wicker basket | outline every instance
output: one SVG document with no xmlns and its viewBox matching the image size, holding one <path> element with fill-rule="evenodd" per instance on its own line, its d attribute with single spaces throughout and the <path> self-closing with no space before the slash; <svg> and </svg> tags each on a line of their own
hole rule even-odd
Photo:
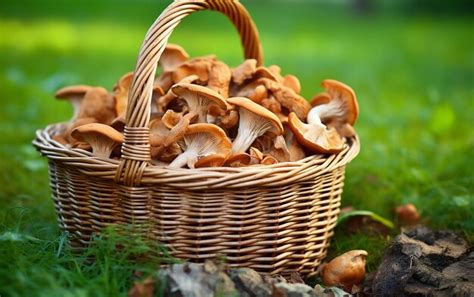
<svg viewBox="0 0 474 297">
<path fill-rule="evenodd" d="M 69 234 L 72 247 L 82 247 L 87 245 L 92 234 L 111 224 L 138 224 L 146 227 L 146 235 L 166 245 L 174 256 L 197 263 L 224 254 L 229 265 L 250 267 L 264 273 L 281 274 L 296 270 L 303 275 L 313 274 L 324 257 L 339 213 L 345 166 L 359 153 L 358 137 L 351 138 L 347 147 L 337 155 L 316 155 L 297 161 L 266 166 L 235 168 L 176 169 L 150 165 L 149 124 L 152 87 L 158 61 L 171 33 L 184 17 L 196 11 L 208 9 L 218 11 L 229 17 L 240 34 L 246 58 L 254 58 L 262 65 L 262 53 L 257 30 L 247 11 L 237 0 L 182 0 L 173 2 L 152 25 L 140 50 L 126 115 L 125 139 L 120 160 L 100 159 L 81 149 L 70 149 L 53 140 L 52 136 L 65 129 L 66 124 L 55 124 L 38 131 L 33 144 L 49 159 L 50 184 L 60 227 Z"/>
</svg>

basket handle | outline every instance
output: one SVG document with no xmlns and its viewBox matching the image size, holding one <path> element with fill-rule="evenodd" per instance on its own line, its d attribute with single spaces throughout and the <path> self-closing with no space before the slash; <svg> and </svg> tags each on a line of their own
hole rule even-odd
<svg viewBox="0 0 474 297">
<path fill-rule="evenodd" d="M 214 10 L 222 13 L 230 19 L 238 31 L 246 58 L 253 58 L 257 60 L 257 65 L 263 65 L 263 56 L 257 29 L 248 12 L 238 0 L 175 0 L 166 8 L 149 29 L 140 50 L 134 74 L 131 90 L 129 94 L 126 116 L 126 125 L 124 131 L 124 142 L 122 146 L 122 156 L 115 177 L 116 182 L 123 181 L 124 185 L 134 186 L 140 183 L 145 168 L 149 165 L 151 160 L 150 153 L 149 130 L 148 126 L 150 118 L 152 90 L 158 62 L 172 32 L 182 19 L 194 12 L 204 10 Z"/>
</svg>

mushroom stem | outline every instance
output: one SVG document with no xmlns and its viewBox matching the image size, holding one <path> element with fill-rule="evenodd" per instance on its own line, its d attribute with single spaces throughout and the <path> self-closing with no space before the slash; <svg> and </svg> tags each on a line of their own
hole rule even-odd
<svg viewBox="0 0 474 297">
<path fill-rule="evenodd" d="M 169 165 L 169 167 L 176 168 L 181 168 L 188 164 L 190 159 L 196 161 L 197 159 L 197 153 L 193 150 L 187 150 L 174 159 Z M 192 162 L 190 163 L 194 163 L 196 162 Z"/>
<path fill-rule="evenodd" d="M 344 108 L 344 102 L 341 100 L 333 100 L 326 104 L 318 105 L 312 108 L 309 112 L 307 116 L 307 120 L 308 124 L 321 124 L 321 119 L 340 117 L 344 117 L 346 115 L 346 111 Z"/>
<path fill-rule="evenodd" d="M 93 140 L 89 138 L 87 138 L 87 142 L 91 145 L 93 154 L 98 157 L 106 159 L 109 158 L 112 152 L 119 143 L 116 142 L 112 140 L 105 139 L 101 137 L 95 136 L 95 140 Z"/>
<path fill-rule="evenodd" d="M 272 124 L 267 120 L 263 118 L 259 117 L 254 117 L 249 114 L 251 113 L 244 109 L 240 109 L 240 119 L 239 124 L 238 133 L 232 144 L 232 154 L 243 153 L 247 151 L 247 150 L 255 140 L 257 138 L 263 135 L 264 133 L 272 128 Z"/>
</svg>

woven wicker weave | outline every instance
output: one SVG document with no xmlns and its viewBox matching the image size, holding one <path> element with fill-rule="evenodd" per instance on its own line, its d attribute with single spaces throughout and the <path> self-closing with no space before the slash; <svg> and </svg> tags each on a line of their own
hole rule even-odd
<svg viewBox="0 0 474 297">
<path fill-rule="evenodd" d="M 313 274 L 324 257 L 339 213 L 345 166 L 359 153 L 358 137 L 351 138 L 347 147 L 340 154 L 327 156 L 316 155 L 298 161 L 265 166 L 232 168 L 175 169 L 150 165 L 149 124 L 152 87 L 158 61 L 170 35 L 182 19 L 193 12 L 207 9 L 218 11 L 228 16 L 239 32 L 246 58 L 255 58 L 260 66 L 264 62 L 256 28 L 244 7 L 236 0 L 174 1 L 149 29 L 139 55 L 127 109 L 125 135 L 121 160 L 101 159 L 84 150 L 66 148 L 51 137 L 66 128 L 66 124 L 55 124 L 38 131 L 33 144 L 49 159 L 50 184 L 60 227 L 70 234 L 71 246 L 86 247 L 92 234 L 111 224 L 135 224 L 146 226 L 146 235 L 166 245 L 174 256 L 196 262 L 224 254 L 230 266 L 246 266 L 265 273 L 282 274 L 297 270 L 304 275 Z"/>
</svg>

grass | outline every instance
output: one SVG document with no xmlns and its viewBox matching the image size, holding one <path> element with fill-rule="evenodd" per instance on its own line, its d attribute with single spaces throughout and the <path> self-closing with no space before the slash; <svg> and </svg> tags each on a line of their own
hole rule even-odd
<svg viewBox="0 0 474 297">
<path fill-rule="evenodd" d="M 361 154 L 347 167 L 343 204 L 373 211 L 393 220 L 393 207 L 402 203 L 413 202 L 420 211 L 425 224 L 435 228 L 453 228 L 474 240 L 473 198 L 474 122 L 474 23 L 471 17 L 389 14 L 383 12 L 367 17 L 360 17 L 347 11 L 310 2 L 293 5 L 283 1 L 274 3 L 270 11 L 266 2 L 245 1 L 259 28 L 267 64 L 279 64 L 285 73 L 294 73 L 301 79 L 303 95 L 309 98 L 320 90 L 319 83 L 323 78 L 334 78 L 346 82 L 356 90 L 362 113 L 356 127 L 362 142 Z M 38 156 L 30 143 L 37 128 L 68 119 L 71 113 L 71 107 L 52 98 L 53 92 L 61 86 L 81 83 L 111 87 L 122 74 L 133 69 L 139 47 L 146 30 L 165 4 L 154 1 L 142 1 L 134 5 L 128 2 L 54 2 L 29 0 L 27 5 L 0 3 L 0 90 L 2 106 L 0 110 L 0 276 L 0 295 L 15 296 L 35 295 L 40 296 L 107 296 L 124 295 L 133 281 L 132 271 L 150 272 L 159 262 L 159 257 L 148 263 L 137 263 L 126 259 L 128 255 L 138 253 L 133 247 L 114 252 L 115 241 L 110 237 L 97 239 L 97 243 L 83 255 L 74 254 L 64 244 L 64 238 L 57 228 L 48 186 L 46 161 Z M 236 32 L 223 16 L 204 12 L 187 18 L 172 37 L 172 41 L 182 44 L 193 56 L 214 53 L 230 65 L 237 65 L 242 60 Z M 332 254 L 362 247 L 369 251 L 369 269 L 375 269 L 387 239 L 359 235 L 347 236 L 339 226 L 332 247 Z M 141 242 L 136 248 L 148 249 L 150 244 Z M 86 260 L 93 254 L 98 260 L 93 262 Z"/>
</svg>

